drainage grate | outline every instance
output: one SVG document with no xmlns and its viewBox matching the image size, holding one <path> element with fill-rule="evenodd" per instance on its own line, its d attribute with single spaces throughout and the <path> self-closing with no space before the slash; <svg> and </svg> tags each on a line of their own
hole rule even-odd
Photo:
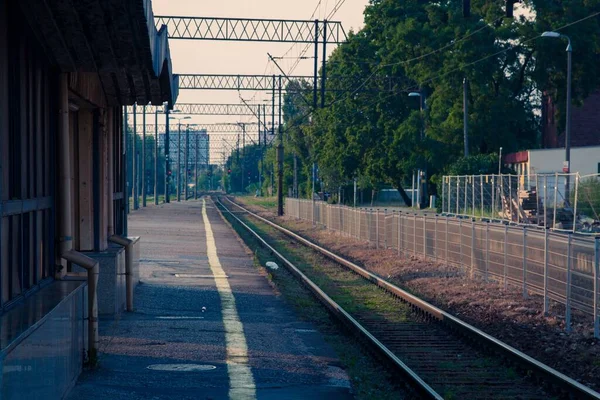
<svg viewBox="0 0 600 400">
<path fill-rule="evenodd" d="M 194 364 L 155 364 L 147 366 L 147 369 L 161 371 L 186 372 L 199 372 L 208 371 L 216 369 L 216 366 L 212 365 Z"/>
</svg>

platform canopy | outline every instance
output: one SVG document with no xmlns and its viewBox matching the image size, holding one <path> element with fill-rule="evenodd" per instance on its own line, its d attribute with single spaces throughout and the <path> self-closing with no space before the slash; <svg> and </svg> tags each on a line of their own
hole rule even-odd
<svg viewBox="0 0 600 400">
<path fill-rule="evenodd" d="M 155 29 L 151 0 L 19 0 L 20 5 L 38 39 L 43 46 L 49 59 L 63 72 L 98 72 L 109 104 L 114 106 L 121 105 L 130 105 L 134 103 L 160 105 L 164 102 L 174 105 L 178 94 L 178 77 L 172 74 L 172 66 L 166 25 Z"/>
</svg>

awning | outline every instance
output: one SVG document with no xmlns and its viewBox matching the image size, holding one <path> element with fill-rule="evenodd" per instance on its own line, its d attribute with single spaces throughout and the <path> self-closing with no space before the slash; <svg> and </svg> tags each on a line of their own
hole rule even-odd
<svg viewBox="0 0 600 400">
<path fill-rule="evenodd" d="M 130 105 L 134 103 L 160 105 L 164 102 L 175 103 L 178 93 L 178 77 L 173 75 L 166 26 L 156 31 L 150 0 L 20 0 L 19 3 L 31 26 L 51 61 L 63 72 L 98 72 L 109 104 L 114 106 L 121 105 Z"/>
</svg>

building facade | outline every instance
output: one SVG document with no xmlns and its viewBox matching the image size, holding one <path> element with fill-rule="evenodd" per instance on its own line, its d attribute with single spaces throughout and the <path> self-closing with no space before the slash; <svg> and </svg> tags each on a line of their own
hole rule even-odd
<svg viewBox="0 0 600 400">
<path fill-rule="evenodd" d="M 119 312 L 122 308 L 116 299 L 125 298 L 124 286 L 117 283 L 124 247 L 115 243 L 128 243 L 124 189 L 126 185 L 122 106 L 135 103 L 173 104 L 177 95 L 177 78 L 172 75 L 166 28 L 156 31 L 150 0 L 99 0 L 67 2 L 48 2 L 40 0 L 0 1 L 0 324 L 0 374 L 0 399 L 62 398 L 74 383 L 85 359 L 93 361 L 97 347 L 98 310 Z"/>
</svg>

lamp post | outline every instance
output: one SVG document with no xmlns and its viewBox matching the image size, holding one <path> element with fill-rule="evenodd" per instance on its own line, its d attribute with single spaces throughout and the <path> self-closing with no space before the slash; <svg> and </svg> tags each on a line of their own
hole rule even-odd
<svg viewBox="0 0 600 400">
<path fill-rule="evenodd" d="M 178 168 L 176 180 L 177 184 L 177 201 L 180 202 L 181 200 L 181 189 L 180 185 L 181 181 L 180 179 L 181 171 L 181 121 L 184 120 L 191 119 L 190 116 L 179 117 L 181 116 L 171 116 L 170 119 L 178 120 L 178 155 L 177 159 L 178 164 Z M 178 110 L 174 110 L 173 112 L 178 112 Z"/>
<path fill-rule="evenodd" d="M 424 208 L 427 202 L 427 183 L 426 166 L 423 171 L 419 169 L 418 176 L 420 189 L 419 198 L 420 208 Z M 424 119 L 424 115 L 423 115 L 425 99 L 423 92 L 419 91 L 420 92 L 411 92 L 407 95 L 410 97 L 419 97 L 419 107 L 422 123 L 421 134 L 420 138 L 422 142 L 425 136 Z"/>
<path fill-rule="evenodd" d="M 542 34 L 542 37 L 551 38 L 558 38 L 567 39 L 568 45 L 566 49 L 567 55 L 567 93 L 566 116 L 565 141 L 565 162 L 563 168 L 563 172 L 567 173 L 565 184 L 565 192 L 564 196 L 566 205 L 568 204 L 570 185 L 570 178 L 568 174 L 570 173 L 570 149 L 571 127 L 571 118 L 572 74 L 572 46 L 570 37 L 566 35 L 551 31 L 547 31 Z"/>
<path fill-rule="evenodd" d="M 240 127 L 242 131 L 242 151 L 241 172 L 241 188 L 242 194 L 244 191 L 244 168 L 246 152 L 245 147 L 245 128 L 246 124 L 245 123 L 241 123 L 237 122 Z M 238 155 L 239 157 L 239 153 L 238 151 Z"/>
<path fill-rule="evenodd" d="M 500 146 L 499 153 L 498 170 L 498 175 L 501 175 L 502 156 L 502 154 L 503 148 L 501 147 Z"/>
</svg>

